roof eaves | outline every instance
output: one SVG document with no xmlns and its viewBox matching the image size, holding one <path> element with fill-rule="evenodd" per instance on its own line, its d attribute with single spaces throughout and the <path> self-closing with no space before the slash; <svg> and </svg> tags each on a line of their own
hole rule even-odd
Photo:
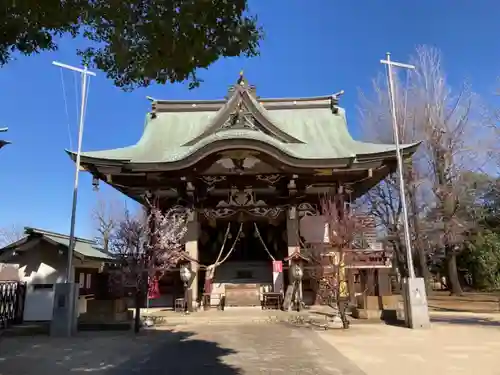
<svg viewBox="0 0 500 375">
<path fill-rule="evenodd" d="M 62 239 L 69 240 L 70 236 L 38 228 L 29 227 L 25 227 L 25 233 L 28 234 L 34 233 L 32 234 L 46 235 Z M 75 237 L 75 241 L 78 242 L 85 243 L 93 245 L 96 245 L 96 241 L 79 237 Z"/>
<path fill-rule="evenodd" d="M 92 152 L 81 152 L 81 162 L 88 162 L 94 164 L 109 166 L 121 166 L 125 164 L 130 162 L 132 160 L 129 158 L 103 158 L 92 156 Z M 65 151 L 71 159 L 75 162 L 77 153 L 69 150 L 65 148 Z M 104 151 L 98 151 L 102 153 Z"/>
<path fill-rule="evenodd" d="M 11 250 L 14 248 L 24 244 L 28 241 L 29 237 L 30 236 L 24 236 L 18 240 L 7 245 L 2 248 L 0 248 L 0 253 L 2 253 L 5 251 Z"/>
<path fill-rule="evenodd" d="M 381 159 L 385 159 L 389 157 L 395 157 L 396 153 L 395 144 L 393 149 L 389 150 L 380 152 L 364 153 L 360 153 L 355 156 L 358 161 L 363 161 Z M 402 145 L 401 144 L 400 149 L 403 155 L 407 156 L 411 156 L 415 152 L 422 142 L 420 141 L 415 143 Z"/>
</svg>

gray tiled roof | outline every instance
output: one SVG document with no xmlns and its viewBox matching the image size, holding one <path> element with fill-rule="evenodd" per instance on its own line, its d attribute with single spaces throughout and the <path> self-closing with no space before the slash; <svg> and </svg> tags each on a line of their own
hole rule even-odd
<svg viewBox="0 0 500 375">
<path fill-rule="evenodd" d="M 75 252 L 84 257 L 85 257 L 103 260 L 110 260 L 114 258 L 111 255 L 106 253 L 98 248 L 96 242 L 91 240 L 79 238 L 77 236 L 75 244 Z M 50 241 L 54 242 L 63 246 L 67 248 L 69 247 L 69 236 L 57 233 L 34 228 L 27 227 L 25 230 L 26 234 L 31 235 L 37 235 L 41 236 Z"/>
</svg>

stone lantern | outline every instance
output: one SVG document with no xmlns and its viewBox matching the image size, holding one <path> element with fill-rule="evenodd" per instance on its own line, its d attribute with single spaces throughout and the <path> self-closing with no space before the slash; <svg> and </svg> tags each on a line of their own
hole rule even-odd
<svg viewBox="0 0 500 375">
<path fill-rule="evenodd" d="M 192 312 L 193 310 L 192 292 L 191 285 L 194 276 L 195 276 L 193 271 L 191 265 L 194 260 L 188 255 L 183 253 L 179 261 L 179 275 L 184 287 L 184 294 L 185 312 Z"/>
<path fill-rule="evenodd" d="M 293 253 L 284 259 L 284 260 L 289 262 L 289 276 L 290 282 L 294 289 L 293 292 L 293 301 L 289 301 L 291 306 L 293 303 L 299 312 L 303 304 L 302 285 L 302 281 L 304 274 L 304 266 L 309 260 L 308 258 L 301 254 L 299 250 L 298 250 Z"/>
</svg>

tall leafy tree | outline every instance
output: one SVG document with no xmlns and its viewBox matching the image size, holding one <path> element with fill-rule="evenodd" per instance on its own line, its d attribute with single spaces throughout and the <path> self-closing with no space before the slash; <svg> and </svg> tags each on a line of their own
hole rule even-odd
<svg viewBox="0 0 500 375">
<path fill-rule="evenodd" d="M 0 23 L 3 27 L 0 42 L 0 66 L 7 64 L 18 53 L 29 55 L 49 50 L 56 50 L 61 35 L 82 36 L 91 42 L 90 46 L 76 52 L 83 58 L 84 62 L 104 71 L 117 86 L 126 89 L 147 86 L 155 82 L 159 83 L 188 81 L 193 88 L 201 82 L 196 73 L 198 69 L 208 67 L 221 57 L 254 56 L 258 54 L 258 44 L 263 35 L 255 16 L 250 15 L 246 0 L 26 0 L 5 0 L 0 8 Z"/>
</svg>

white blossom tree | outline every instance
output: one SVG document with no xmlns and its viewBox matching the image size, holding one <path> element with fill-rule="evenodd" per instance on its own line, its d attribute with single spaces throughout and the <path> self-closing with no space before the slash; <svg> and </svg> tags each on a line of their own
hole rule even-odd
<svg viewBox="0 0 500 375">
<path fill-rule="evenodd" d="M 136 215 L 132 214 L 126 209 L 123 219 L 118 222 L 116 231 L 111 241 L 110 251 L 116 255 L 120 264 L 119 271 L 113 273 L 113 287 L 132 287 L 135 291 L 135 307 L 136 311 L 135 328 L 137 333 L 140 323 L 140 309 L 143 297 L 147 291 L 149 280 L 162 277 L 165 272 L 176 266 L 183 253 L 183 241 L 187 228 L 187 216 L 184 209 L 171 209 L 163 212 L 154 205 L 150 205 L 147 212 L 143 211 Z"/>
</svg>

